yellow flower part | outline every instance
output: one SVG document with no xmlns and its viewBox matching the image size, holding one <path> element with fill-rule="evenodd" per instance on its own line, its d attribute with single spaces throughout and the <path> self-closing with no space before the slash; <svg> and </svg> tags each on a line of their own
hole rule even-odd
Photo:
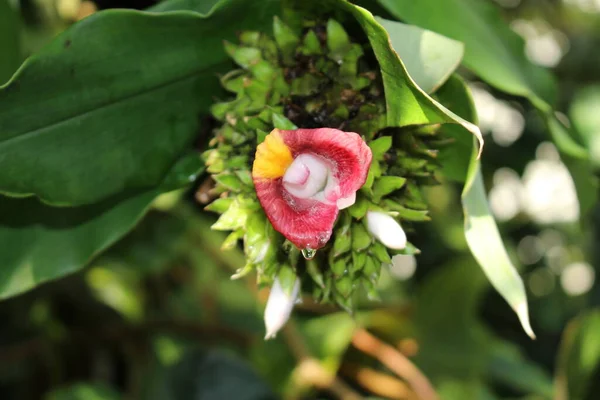
<svg viewBox="0 0 600 400">
<path fill-rule="evenodd" d="M 291 152 L 282 139 L 278 129 L 274 129 L 271 133 L 267 135 L 262 143 L 258 145 L 253 166 L 252 174 L 254 178 L 270 179 L 274 179 L 282 177 L 289 166 L 293 162 L 293 158 Z"/>
</svg>

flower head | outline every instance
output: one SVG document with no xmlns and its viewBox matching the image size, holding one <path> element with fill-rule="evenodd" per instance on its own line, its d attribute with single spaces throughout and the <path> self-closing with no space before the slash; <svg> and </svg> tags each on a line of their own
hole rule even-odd
<svg viewBox="0 0 600 400">
<path fill-rule="evenodd" d="M 330 128 L 319 129 L 273 130 L 257 148 L 252 175 L 258 198 L 273 227 L 300 249 L 317 249 L 323 247 L 329 239 L 339 210 L 354 204 L 356 192 L 365 182 L 372 157 L 371 150 L 358 134 Z"/>
<path fill-rule="evenodd" d="M 290 294 L 296 278 L 302 281 L 302 290 L 320 302 L 334 302 L 349 311 L 353 309 L 355 293 L 363 288 L 372 299 L 377 297 L 377 284 L 382 264 L 390 264 L 392 255 L 404 246 L 403 253 L 414 253 L 419 250 L 407 241 L 402 228 L 429 219 L 426 202 L 420 187 L 436 183 L 437 147 L 442 143 L 435 127 L 390 127 L 381 70 L 371 57 L 363 57 L 372 50 L 361 41 L 355 41 L 337 21 L 307 21 L 303 29 L 295 30 L 276 18 L 273 27 L 274 37 L 258 32 L 240 32 L 238 44 L 226 43 L 225 50 L 240 67 L 220 77 L 223 87 L 235 95 L 211 106 L 212 115 L 221 122 L 204 157 L 211 178 L 202 187 L 207 199 L 215 198 L 206 209 L 221 214 L 213 229 L 231 231 L 222 248 L 232 248 L 242 241 L 247 263 L 235 273 L 235 279 L 255 271 L 259 285 L 268 285 L 278 280 L 273 293 L 278 293 L 277 284 Z M 283 316 L 281 326 L 289 314 L 268 311 L 266 321 L 270 335 L 277 331 L 274 315 Z M 348 132 L 328 128 L 295 130 L 295 126 L 307 127 L 344 127 Z M 317 252 L 327 241 L 332 245 Z"/>
</svg>

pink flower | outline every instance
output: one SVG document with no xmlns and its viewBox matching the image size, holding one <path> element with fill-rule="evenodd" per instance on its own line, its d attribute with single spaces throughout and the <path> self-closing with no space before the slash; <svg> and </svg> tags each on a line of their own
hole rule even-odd
<svg viewBox="0 0 600 400">
<path fill-rule="evenodd" d="M 355 204 L 356 192 L 365 182 L 372 157 L 371 150 L 358 134 L 330 128 L 319 129 L 273 130 L 257 148 L 252 174 L 258 198 L 268 218 L 276 230 L 301 249 L 317 249 L 323 247 L 329 239 L 339 210 Z"/>
</svg>

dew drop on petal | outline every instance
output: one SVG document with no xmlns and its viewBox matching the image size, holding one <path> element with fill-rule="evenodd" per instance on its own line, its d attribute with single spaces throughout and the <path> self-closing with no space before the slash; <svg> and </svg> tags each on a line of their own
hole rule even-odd
<svg viewBox="0 0 600 400">
<path fill-rule="evenodd" d="M 306 248 L 301 250 L 303 256 L 306 260 L 310 260 L 313 259 L 317 251 L 310 248 Z"/>
</svg>

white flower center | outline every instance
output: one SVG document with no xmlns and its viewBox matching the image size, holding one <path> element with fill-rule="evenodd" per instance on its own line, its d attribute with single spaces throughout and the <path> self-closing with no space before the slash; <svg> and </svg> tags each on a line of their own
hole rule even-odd
<svg viewBox="0 0 600 400">
<path fill-rule="evenodd" d="M 306 153 L 298 156 L 287 169 L 283 177 L 283 184 L 285 189 L 294 196 L 303 199 L 307 199 L 311 198 L 324 201 L 326 190 L 338 185 L 331 173 L 331 168 L 325 160 L 313 154 Z"/>
<path fill-rule="evenodd" d="M 338 181 L 333 175 L 330 162 L 316 155 L 308 153 L 304 153 L 296 157 L 292 163 L 287 169 L 283 177 L 283 187 L 292 195 L 301 199 L 312 199 L 323 202 L 332 204 L 336 204 L 339 210 L 353 205 L 356 199 L 356 194 L 353 193 L 344 198 L 340 198 Z"/>
</svg>

